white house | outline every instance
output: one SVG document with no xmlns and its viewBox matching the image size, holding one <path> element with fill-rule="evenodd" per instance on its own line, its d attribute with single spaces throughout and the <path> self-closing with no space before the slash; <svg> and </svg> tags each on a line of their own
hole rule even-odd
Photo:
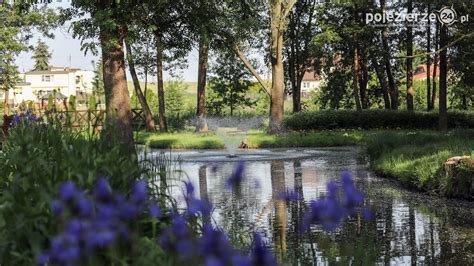
<svg viewBox="0 0 474 266">
<path fill-rule="evenodd" d="M 319 89 L 322 83 L 322 79 L 320 75 L 319 75 L 313 71 L 307 70 L 309 71 L 306 71 L 303 77 L 301 85 L 301 91 L 302 97 L 306 97 L 311 91 Z"/>
<path fill-rule="evenodd" d="M 30 71 L 19 75 L 21 80 L 21 81 L 17 83 L 16 88 L 9 93 L 10 104 L 17 105 L 23 102 L 29 102 L 40 103 L 43 98 L 51 94 L 56 95 L 63 99 L 68 99 L 74 95 L 79 100 L 85 100 L 92 92 L 94 73 L 93 71 L 86 71 L 74 68 L 64 67 L 49 67 L 49 69 L 45 71 Z"/>
</svg>

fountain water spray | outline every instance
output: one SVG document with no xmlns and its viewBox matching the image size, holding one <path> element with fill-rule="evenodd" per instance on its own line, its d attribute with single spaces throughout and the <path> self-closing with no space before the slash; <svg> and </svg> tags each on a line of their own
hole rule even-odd
<svg viewBox="0 0 474 266">
<path fill-rule="evenodd" d="M 263 125 L 264 118 L 262 117 L 243 118 L 235 117 L 207 117 L 206 120 L 209 130 L 213 131 L 223 142 L 226 148 L 228 154 L 227 157 L 238 157 L 237 153 L 238 149 L 242 143 L 245 139 L 249 130 L 258 128 Z"/>
</svg>

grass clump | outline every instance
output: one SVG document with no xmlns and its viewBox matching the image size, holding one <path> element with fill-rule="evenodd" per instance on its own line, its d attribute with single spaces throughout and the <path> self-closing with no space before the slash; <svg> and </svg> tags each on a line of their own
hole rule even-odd
<svg viewBox="0 0 474 266">
<path fill-rule="evenodd" d="M 371 160 L 372 167 L 377 173 L 398 179 L 403 183 L 415 188 L 447 196 L 462 197 L 472 197 L 470 190 L 470 184 L 474 178 L 474 171 L 468 167 L 461 165 L 454 175 L 447 174 L 444 168 L 443 164 L 448 158 L 456 156 L 467 155 L 473 158 L 474 152 L 474 130 L 458 130 L 447 133 L 441 133 L 433 131 L 391 132 L 379 132 L 374 134 L 368 135 L 366 139 L 367 151 Z"/>
</svg>

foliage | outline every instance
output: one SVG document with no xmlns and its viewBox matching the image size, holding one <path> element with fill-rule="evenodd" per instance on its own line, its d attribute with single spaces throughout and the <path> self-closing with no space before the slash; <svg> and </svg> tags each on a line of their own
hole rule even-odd
<svg viewBox="0 0 474 266">
<path fill-rule="evenodd" d="M 226 52 L 224 53 L 219 53 L 215 60 L 212 64 L 211 69 L 212 77 L 210 78 L 206 100 L 206 105 L 209 115 L 220 116 L 226 114 L 234 115 L 234 111 L 240 108 L 252 106 L 254 103 L 245 95 L 253 84 L 250 80 L 250 74 L 234 54 Z"/>
<path fill-rule="evenodd" d="M 463 197 L 472 197 L 467 190 L 471 188 L 464 183 L 455 181 L 458 178 L 462 179 L 462 174 L 470 174 L 472 178 L 472 170 L 461 166 L 457 177 L 446 175 L 443 164 L 449 157 L 465 155 L 472 156 L 474 148 L 474 131 L 470 130 L 458 130 L 449 132 L 445 134 L 432 132 L 419 132 L 415 131 L 410 133 L 386 132 L 375 134 L 367 138 L 367 151 L 371 160 L 372 168 L 377 172 L 383 175 L 394 178 L 411 187 L 448 196 Z"/>
<path fill-rule="evenodd" d="M 416 112 L 400 111 L 372 110 L 356 111 L 346 110 L 332 111 L 328 110 L 326 111 L 310 112 L 295 114 L 287 117 L 285 121 L 288 128 L 294 130 L 340 129 L 360 128 L 365 129 L 381 129 L 388 128 L 395 129 L 399 128 L 408 129 L 436 129 L 438 124 L 438 114 L 433 112 Z M 449 128 L 474 128 L 474 114 L 471 112 L 464 112 L 456 111 L 448 113 L 449 123 Z"/>
<path fill-rule="evenodd" d="M 42 248 L 47 243 L 47 239 L 54 231 L 49 203 L 54 192 L 62 181 L 70 180 L 85 188 L 91 188 L 98 176 L 112 176 L 117 177 L 109 181 L 119 191 L 125 192 L 131 180 L 135 179 L 142 172 L 131 155 L 127 156 L 116 146 L 107 139 L 100 139 L 95 136 L 85 137 L 81 132 L 73 132 L 62 128 L 57 124 L 47 126 L 43 124 L 33 124 L 27 125 L 22 123 L 10 130 L 8 139 L 4 142 L 2 148 L 0 170 L 0 200 L 1 204 L 0 221 L 0 262 L 7 264 L 31 265 Z"/>
<path fill-rule="evenodd" d="M 92 84 L 92 87 L 93 97 L 97 99 L 99 104 L 101 103 L 105 103 L 105 98 L 104 100 L 105 95 L 103 77 L 102 71 L 103 73 L 103 69 L 102 60 L 101 62 L 100 60 L 96 63 L 93 62 L 94 68 L 94 76 Z"/>
<path fill-rule="evenodd" d="M 36 61 L 34 65 L 33 70 L 39 71 L 43 71 L 48 70 L 49 65 L 49 61 L 51 58 L 51 54 L 48 50 L 48 47 L 46 43 L 41 40 L 38 40 L 36 47 L 34 49 L 32 58 Z"/>
</svg>

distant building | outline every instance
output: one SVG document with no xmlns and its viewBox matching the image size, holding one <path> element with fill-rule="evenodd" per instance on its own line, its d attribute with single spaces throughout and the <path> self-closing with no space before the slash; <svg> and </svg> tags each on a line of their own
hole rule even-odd
<svg viewBox="0 0 474 266">
<path fill-rule="evenodd" d="M 311 91 L 316 90 L 320 88 L 322 83 L 322 79 L 320 75 L 319 75 L 313 71 L 309 70 L 310 71 L 306 71 L 303 77 L 301 85 L 301 91 L 302 97 L 307 97 Z"/>
<path fill-rule="evenodd" d="M 20 77 L 21 81 L 17 83 L 15 89 L 9 92 L 10 105 L 16 106 L 22 103 L 32 102 L 40 106 L 44 101 L 45 97 L 51 97 L 48 95 L 54 95 L 55 100 L 67 101 L 73 95 L 80 101 L 85 101 L 88 95 L 92 94 L 93 81 L 94 75 L 94 71 L 85 71 L 80 69 L 65 67 L 49 67 L 49 69 L 45 71 L 31 71 L 21 74 Z"/>
<path fill-rule="evenodd" d="M 421 80 L 426 80 L 427 65 L 426 64 L 424 65 L 418 65 L 415 70 L 414 72 L 413 79 L 414 81 Z M 433 64 L 430 64 L 430 76 L 434 75 L 433 74 L 434 66 Z M 436 69 L 436 76 L 439 77 L 439 64 Z"/>
</svg>

